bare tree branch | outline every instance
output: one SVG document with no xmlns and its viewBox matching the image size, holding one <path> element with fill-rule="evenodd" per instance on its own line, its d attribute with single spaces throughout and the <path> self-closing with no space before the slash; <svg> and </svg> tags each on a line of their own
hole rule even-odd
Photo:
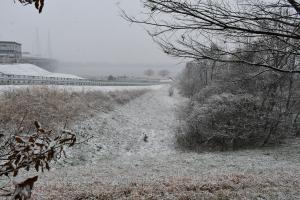
<svg viewBox="0 0 300 200">
<path fill-rule="evenodd" d="M 300 4 L 294 0 L 288 0 L 288 1 L 299 14 L 300 14 Z"/>
<path fill-rule="evenodd" d="M 291 66 L 285 60 L 294 59 L 299 60 L 300 50 L 300 30 L 299 32 L 300 20 L 299 13 L 296 8 L 299 8 L 299 4 L 295 1 L 280 0 L 276 1 L 245 0 L 233 2 L 228 0 L 216 1 L 204 0 L 200 1 L 196 0 L 140 0 L 147 11 L 143 13 L 141 17 L 133 17 L 124 12 L 122 16 L 130 22 L 145 25 L 148 29 L 149 34 L 162 48 L 169 55 L 182 58 L 190 58 L 198 60 L 203 59 L 207 59 L 214 60 L 218 62 L 231 62 L 266 68 L 279 72 L 286 73 L 300 73 L 299 64 Z M 241 54 L 255 53 L 259 59 L 251 62 L 240 58 Z M 207 55 L 212 44 L 220 46 L 220 51 L 216 51 L 217 55 Z"/>
</svg>

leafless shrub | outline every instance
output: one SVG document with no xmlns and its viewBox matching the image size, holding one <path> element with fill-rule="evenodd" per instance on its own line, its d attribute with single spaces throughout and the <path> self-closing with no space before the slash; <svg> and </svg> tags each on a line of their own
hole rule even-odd
<svg viewBox="0 0 300 200">
<path fill-rule="evenodd" d="M 170 73 L 170 71 L 166 70 L 161 70 L 157 73 L 162 77 L 165 77 L 169 75 Z"/>
<path fill-rule="evenodd" d="M 145 75 L 149 77 L 153 76 L 155 74 L 154 70 L 150 69 L 148 69 L 144 71 L 144 75 Z"/>
<path fill-rule="evenodd" d="M 186 67 L 179 78 L 179 90 L 182 95 L 187 97 L 191 97 L 195 94 L 199 92 L 201 89 L 207 85 L 206 76 L 207 78 L 207 70 L 204 62 L 198 63 L 191 63 L 193 62 L 186 64 Z"/>
</svg>

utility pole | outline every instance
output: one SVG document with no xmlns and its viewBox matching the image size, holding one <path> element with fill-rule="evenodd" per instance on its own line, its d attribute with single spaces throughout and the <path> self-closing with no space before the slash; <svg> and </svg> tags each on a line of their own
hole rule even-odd
<svg viewBox="0 0 300 200">
<path fill-rule="evenodd" d="M 51 38 L 51 34 L 49 29 L 48 31 L 48 58 L 52 59 L 53 58 L 52 51 Z"/>
<path fill-rule="evenodd" d="M 36 54 L 37 56 L 41 56 L 41 48 L 40 44 L 39 31 L 37 27 L 36 29 Z"/>
</svg>

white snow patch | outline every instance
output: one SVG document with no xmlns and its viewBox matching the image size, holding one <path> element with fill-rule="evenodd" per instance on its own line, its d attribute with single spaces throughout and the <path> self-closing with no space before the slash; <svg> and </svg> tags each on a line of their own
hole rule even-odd
<svg viewBox="0 0 300 200">
<path fill-rule="evenodd" d="M 50 72 L 39 67 L 31 64 L 0 64 L 0 73 L 1 73 L 9 75 L 30 76 L 48 77 L 59 78 L 66 78 L 79 79 L 83 79 L 83 78 L 73 75 L 69 74 L 55 73 Z"/>
</svg>

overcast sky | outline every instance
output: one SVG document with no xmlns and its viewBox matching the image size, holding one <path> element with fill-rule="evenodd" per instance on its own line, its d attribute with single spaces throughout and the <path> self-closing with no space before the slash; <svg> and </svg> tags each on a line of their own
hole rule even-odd
<svg viewBox="0 0 300 200">
<path fill-rule="evenodd" d="M 131 25 L 126 21 L 120 17 L 120 10 L 116 2 L 120 2 L 119 6 L 133 14 L 137 14 L 142 9 L 139 0 L 74 0 L 46 0 L 46 4 L 42 14 L 38 14 L 32 5 L 24 7 L 12 0 L 1 0 L 0 13 L 0 40 L 10 40 L 19 42 L 23 44 L 23 51 L 29 51 L 35 53 L 40 47 L 40 52 L 45 55 L 48 55 L 48 32 L 50 32 L 51 47 L 53 57 L 66 61 L 125 63 L 174 63 L 178 61 L 171 58 L 161 52 L 160 48 L 152 41 L 143 28 L 138 25 Z M 37 32 L 39 32 L 40 45 L 37 45 Z"/>
</svg>

